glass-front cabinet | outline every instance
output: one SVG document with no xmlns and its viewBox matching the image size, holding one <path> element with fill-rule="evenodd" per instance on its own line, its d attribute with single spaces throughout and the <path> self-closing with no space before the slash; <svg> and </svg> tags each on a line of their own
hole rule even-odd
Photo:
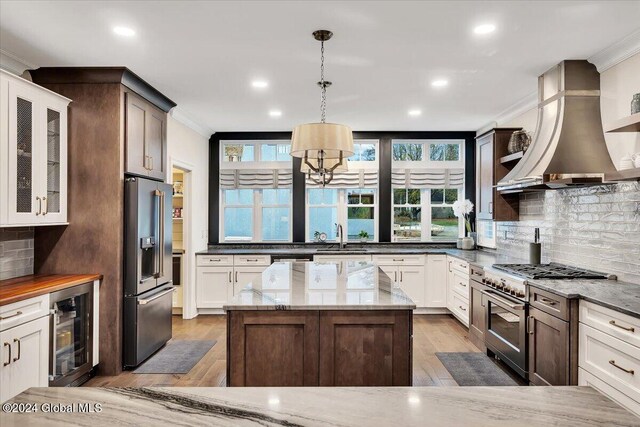
<svg viewBox="0 0 640 427">
<path fill-rule="evenodd" d="M 0 226 L 18 226 L 67 223 L 67 108 L 70 100 L 11 74 L 0 70 L 1 120 L 0 169 L 2 173 L 0 204 Z"/>
</svg>

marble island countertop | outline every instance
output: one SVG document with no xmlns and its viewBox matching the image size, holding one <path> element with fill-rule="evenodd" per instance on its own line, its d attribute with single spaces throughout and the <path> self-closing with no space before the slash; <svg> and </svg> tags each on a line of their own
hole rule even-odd
<svg viewBox="0 0 640 427">
<path fill-rule="evenodd" d="M 138 426 L 144 425 L 165 426 L 364 426 L 438 426 L 457 427 L 476 426 L 507 427 L 588 426 L 639 426 L 640 419 L 590 387 L 418 387 L 298 388 L 207 388 L 101 388 L 84 387 L 80 388 L 32 388 L 12 399 L 9 404 L 37 404 L 38 412 L 20 413 L 0 412 L 0 425 L 97 426 L 107 425 Z M 100 412 L 78 412 L 79 403 L 100 404 Z M 71 405 L 76 407 L 74 413 L 48 412 L 42 409 Z"/>
<path fill-rule="evenodd" d="M 235 310 L 366 310 L 413 309 L 417 306 L 400 288 L 395 286 L 390 278 L 375 263 L 354 261 L 343 261 L 339 263 L 305 262 L 282 262 L 274 263 L 257 276 L 234 297 L 223 306 L 224 311 Z"/>
</svg>

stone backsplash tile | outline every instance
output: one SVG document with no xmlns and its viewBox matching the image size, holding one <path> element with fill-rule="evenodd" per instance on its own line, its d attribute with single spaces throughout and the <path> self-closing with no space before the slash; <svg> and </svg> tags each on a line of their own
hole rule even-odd
<svg viewBox="0 0 640 427">
<path fill-rule="evenodd" d="M 20 227 L 18 228 L 0 228 L 0 280 L 32 274 L 34 269 L 34 229 L 31 227 Z"/>
<path fill-rule="evenodd" d="M 599 271 L 615 274 L 622 280 L 640 284 L 640 182 L 621 183 L 620 184 L 522 194 L 520 201 L 520 222 L 497 222 L 497 252 L 528 251 L 528 245 L 533 239 L 535 227 L 540 228 L 543 262 L 559 262 Z"/>
</svg>

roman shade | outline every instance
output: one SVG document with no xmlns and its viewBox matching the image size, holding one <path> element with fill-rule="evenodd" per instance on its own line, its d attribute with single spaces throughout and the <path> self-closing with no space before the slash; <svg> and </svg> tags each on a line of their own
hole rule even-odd
<svg viewBox="0 0 640 427">
<path fill-rule="evenodd" d="M 359 169 L 357 170 L 352 170 L 334 173 L 333 179 L 324 187 L 329 188 L 377 188 L 378 184 L 378 174 L 377 170 L 371 170 Z M 307 178 L 306 179 L 306 188 L 322 188 L 322 185 L 318 184 Z"/>
<path fill-rule="evenodd" d="M 224 169 L 220 171 L 220 189 L 245 189 L 252 188 L 256 189 L 267 188 L 291 188 L 293 179 L 292 169 Z"/>
<path fill-rule="evenodd" d="M 464 185 L 464 169 L 393 169 L 391 174 L 392 188 L 404 188 L 427 189 L 435 188 L 440 189 L 442 188 L 447 189 L 462 188 Z"/>
</svg>

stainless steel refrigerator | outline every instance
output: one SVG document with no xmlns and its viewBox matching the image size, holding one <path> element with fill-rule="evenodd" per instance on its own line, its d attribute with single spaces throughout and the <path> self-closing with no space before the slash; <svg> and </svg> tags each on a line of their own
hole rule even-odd
<svg viewBox="0 0 640 427">
<path fill-rule="evenodd" d="M 143 178 L 131 178 L 125 179 L 125 231 L 124 294 L 123 361 L 125 369 L 136 367 L 163 346 L 172 336 L 171 322 L 172 308 L 172 185 Z"/>
</svg>

